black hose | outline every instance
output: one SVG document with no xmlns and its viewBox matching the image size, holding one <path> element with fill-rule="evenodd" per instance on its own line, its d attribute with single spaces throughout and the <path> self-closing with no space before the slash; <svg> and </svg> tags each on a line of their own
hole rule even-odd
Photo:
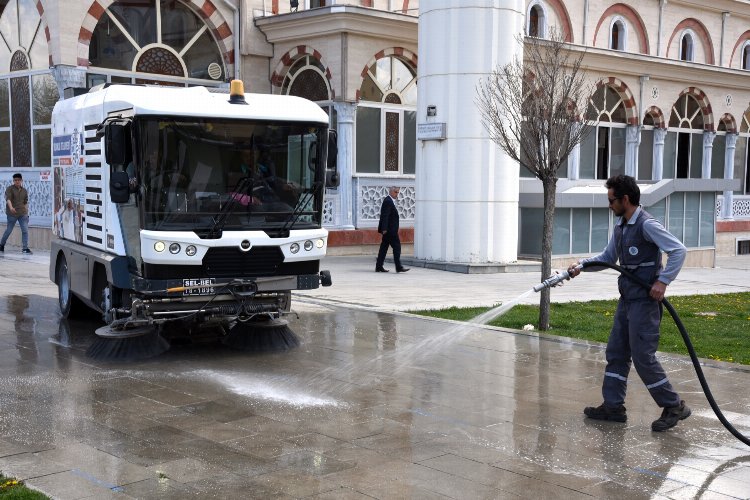
<svg viewBox="0 0 750 500">
<path fill-rule="evenodd" d="M 673 319 L 681 335 L 686 346 L 697 375 L 706 398 L 717 417 L 727 430 L 739 440 L 750 447 L 750 439 L 739 432 L 724 416 L 714 398 L 711 392 L 702 370 L 701 365 L 687 332 L 680 318 L 674 308 L 665 297 L 661 302 L 669 312 Z M 583 268 L 590 267 L 607 267 L 617 271 L 623 275 L 649 290 L 653 286 L 644 280 L 623 268 L 617 265 L 604 262 L 594 261 L 583 263 Z"/>
</svg>

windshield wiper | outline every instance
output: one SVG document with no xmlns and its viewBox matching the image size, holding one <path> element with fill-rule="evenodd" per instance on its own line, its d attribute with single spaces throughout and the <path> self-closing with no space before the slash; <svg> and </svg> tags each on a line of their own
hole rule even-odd
<svg viewBox="0 0 750 500">
<path fill-rule="evenodd" d="M 297 221 L 304 211 L 306 206 L 313 198 L 317 190 L 322 188 L 323 183 L 318 181 L 319 182 L 314 182 L 309 191 L 305 192 L 298 202 L 294 210 L 290 216 L 285 222 L 280 231 L 283 237 L 287 237 L 291 229 L 293 228 Z"/>
<path fill-rule="evenodd" d="M 238 200 L 243 194 L 248 197 L 248 211 L 250 211 L 250 207 L 252 203 L 252 193 L 254 181 L 252 177 L 248 176 L 241 178 L 230 193 L 230 198 L 227 203 L 223 207 L 218 217 L 215 221 L 208 234 L 209 239 L 219 238 L 229 216 L 231 215 Z"/>
</svg>

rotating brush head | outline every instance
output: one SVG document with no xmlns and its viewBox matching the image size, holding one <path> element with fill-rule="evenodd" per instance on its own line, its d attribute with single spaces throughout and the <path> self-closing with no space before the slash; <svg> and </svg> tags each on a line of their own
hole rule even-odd
<svg viewBox="0 0 750 500">
<path fill-rule="evenodd" d="M 300 341 L 296 335 L 288 326 L 287 321 L 280 319 L 268 319 L 266 320 L 255 320 L 237 324 L 231 329 L 222 342 L 231 348 L 248 352 L 273 352 L 290 350 L 300 345 Z"/>
<path fill-rule="evenodd" d="M 90 358 L 99 361 L 130 362 L 143 360 L 163 354 L 170 348 L 170 344 L 159 334 L 157 328 L 152 326 L 143 327 L 122 331 L 113 330 L 106 326 L 96 330 L 97 337 L 87 350 L 86 355 Z"/>
</svg>

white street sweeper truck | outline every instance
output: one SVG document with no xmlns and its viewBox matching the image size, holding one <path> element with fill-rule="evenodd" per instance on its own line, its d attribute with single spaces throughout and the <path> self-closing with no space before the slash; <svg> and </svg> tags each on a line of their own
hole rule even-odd
<svg viewBox="0 0 750 500">
<path fill-rule="evenodd" d="M 330 273 L 318 269 L 327 247 L 327 231 L 322 227 L 324 190 L 337 184 L 335 132 L 329 131 L 327 114 L 312 101 L 290 96 L 245 94 L 240 81 L 232 81 L 230 94 L 201 87 L 183 88 L 112 84 L 57 102 L 52 116 L 53 200 L 53 240 L 51 244 L 50 279 L 57 283 L 60 309 L 66 319 L 94 309 L 107 325 L 96 330 L 100 341 L 88 351 L 92 357 L 145 357 L 165 351 L 169 337 L 199 336 L 209 329 L 217 330 L 231 346 L 251 349 L 294 343 L 283 316 L 290 311 L 291 291 L 331 285 Z"/>
</svg>

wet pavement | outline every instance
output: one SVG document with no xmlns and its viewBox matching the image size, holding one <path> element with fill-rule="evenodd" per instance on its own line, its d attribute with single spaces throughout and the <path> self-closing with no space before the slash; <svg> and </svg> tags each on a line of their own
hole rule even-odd
<svg viewBox="0 0 750 500">
<path fill-rule="evenodd" d="M 468 276 L 416 268 L 405 274 L 371 272 L 367 259 L 332 258 L 325 264 L 333 271 L 334 287 L 297 295 L 290 325 L 303 342 L 295 351 L 267 354 L 240 353 L 214 343 L 176 346 L 156 359 L 128 364 L 95 362 L 84 356 L 97 321 L 64 322 L 59 317 L 55 288 L 47 281 L 47 254 L 0 256 L 0 291 L 0 469 L 57 498 L 517 498 L 750 498 L 750 449 L 730 435 L 711 412 L 687 357 L 671 355 L 660 356 L 673 384 L 693 409 L 693 415 L 668 432 L 652 434 L 649 423 L 660 413 L 636 375 L 629 389 L 627 425 L 583 420 L 582 407 L 599 403 L 604 352 L 597 344 L 421 318 L 397 311 L 422 303 L 449 305 L 459 295 L 465 300 L 506 295 L 514 298 L 539 280 L 536 272 L 460 283 Z M 712 361 L 704 370 L 719 405 L 741 433 L 750 435 L 750 368 Z M 748 290 L 750 276 L 744 260 L 716 270 L 684 270 L 681 279 L 700 292 Z M 595 281 L 589 274 L 552 293 L 570 300 L 609 293 L 615 278 L 604 273 Z"/>
</svg>

